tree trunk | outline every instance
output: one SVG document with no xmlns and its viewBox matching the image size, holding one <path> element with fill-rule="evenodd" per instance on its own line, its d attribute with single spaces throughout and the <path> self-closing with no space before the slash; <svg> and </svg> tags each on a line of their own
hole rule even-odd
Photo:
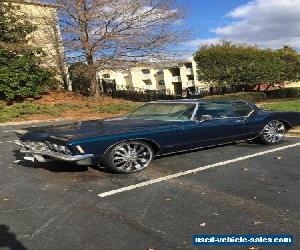
<svg viewBox="0 0 300 250">
<path fill-rule="evenodd" d="M 267 91 L 268 91 L 270 87 L 274 87 L 274 83 L 271 83 L 270 85 L 270 83 L 266 86 L 268 87 L 264 90 Z"/>
<path fill-rule="evenodd" d="M 96 75 L 97 71 L 94 64 L 93 57 L 91 53 L 88 53 L 86 59 L 87 57 L 87 61 L 89 68 L 89 72 L 91 75 L 90 80 L 91 78 L 90 85 L 90 96 L 95 97 L 100 97 L 100 89 L 97 80 Z"/>
<path fill-rule="evenodd" d="M 98 83 L 96 77 L 96 72 L 91 79 L 90 90 L 90 96 L 95 97 L 100 97 L 100 91 Z"/>
<path fill-rule="evenodd" d="M 257 86 L 257 89 L 260 93 L 261 89 L 261 84 L 260 82 Z"/>
</svg>

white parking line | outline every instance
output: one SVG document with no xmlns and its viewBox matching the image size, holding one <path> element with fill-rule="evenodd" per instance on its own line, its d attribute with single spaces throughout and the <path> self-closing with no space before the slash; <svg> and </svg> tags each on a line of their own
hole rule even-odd
<svg viewBox="0 0 300 250">
<path fill-rule="evenodd" d="M 11 140 L 9 141 L 0 141 L 0 144 L 9 143 L 16 143 L 20 141 L 18 140 Z"/>
<path fill-rule="evenodd" d="M 216 163 L 193 169 L 162 177 L 147 181 L 132 185 L 117 189 L 98 194 L 98 196 L 102 198 L 104 197 L 111 196 L 115 194 L 124 192 L 132 190 L 150 185 L 172 179 L 187 175 L 192 174 L 209 169 L 221 166 L 224 166 L 233 163 L 241 161 L 260 156 L 268 154 L 286 149 L 295 147 L 300 146 L 300 143 L 296 143 L 290 145 L 284 146 L 269 150 L 253 154 L 244 156 L 229 160 Z"/>
<path fill-rule="evenodd" d="M 4 133 L 11 133 L 12 132 L 13 133 L 24 134 L 28 132 L 29 131 L 25 130 L 19 129 L 21 130 L 13 130 L 1 131 Z"/>
</svg>

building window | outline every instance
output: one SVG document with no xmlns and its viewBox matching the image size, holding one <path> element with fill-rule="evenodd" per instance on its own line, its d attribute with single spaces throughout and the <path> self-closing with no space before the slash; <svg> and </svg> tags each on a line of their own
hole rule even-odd
<svg viewBox="0 0 300 250">
<path fill-rule="evenodd" d="M 173 68 L 169 69 L 173 77 L 176 76 L 180 76 L 180 68 Z"/>
<path fill-rule="evenodd" d="M 186 63 L 185 66 L 186 68 L 191 69 L 193 68 L 192 63 Z"/>
<path fill-rule="evenodd" d="M 165 85 L 165 81 L 163 80 L 159 80 L 158 82 L 160 86 L 164 86 Z"/>
<path fill-rule="evenodd" d="M 110 74 L 103 74 L 102 77 L 107 79 L 110 78 Z"/>
<path fill-rule="evenodd" d="M 150 69 L 143 69 L 141 70 L 143 74 L 150 74 Z"/>
<path fill-rule="evenodd" d="M 187 76 L 188 80 L 195 80 L 194 75 L 189 75 Z"/>
<path fill-rule="evenodd" d="M 157 75 L 163 75 L 163 73 L 164 75 L 163 70 L 158 70 L 156 74 Z"/>
<path fill-rule="evenodd" d="M 152 83 L 151 80 L 144 80 L 145 84 L 145 85 L 149 86 L 153 84 Z"/>
</svg>

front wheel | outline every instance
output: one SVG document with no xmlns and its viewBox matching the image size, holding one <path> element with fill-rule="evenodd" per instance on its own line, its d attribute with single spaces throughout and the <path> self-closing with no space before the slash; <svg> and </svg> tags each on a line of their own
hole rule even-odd
<svg viewBox="0 0 300 250">
<path fill-rule="evenodd" d="M 119 173 L 123 173 L 127 174 L 137 172 L 143 170 L 150 165 L 152 161 L 154 156 L 153 149 L 146 143 L 142 141 L 132 141 L 122 142 L 108 150 L 104 156 L 103 163 L 108 169 L 114 172 Z"/>
<path fill-rule="evenodd" d="M 267 124 L 262 131 L 258 139 L 262 142 L 266 144 L 275 144 L 281 141 L 283 138 L 286 131 L 286 129 L 284 123 L 280 121 L 276 120 L 274 121 L 272 121 Z"/>
</svg>

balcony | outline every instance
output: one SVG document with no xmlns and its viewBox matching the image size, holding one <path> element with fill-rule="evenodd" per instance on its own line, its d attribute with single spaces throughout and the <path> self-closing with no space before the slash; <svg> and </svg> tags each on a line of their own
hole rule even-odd
<svg viewBox="0 0 300 250">
<path fill-rule="evenodd" d="M 123 73 L 124 78 L 130 78 L 130 74 L 128 73 Z"/>
<path fill-rule="evenodd" d="M 194 75 L 193 69 L 191 68 L 186 68 L 186 75 Z"/>
<path fill-rule="evenodd" d="M 151 74 L 150 73 L 148 74 L 143 74 L 142 76 L 142 80 L 145 81 L 151 80 Z"/>
<path fill-rule="evenodd" d="M 173 76 L 172 78 L 172 82 L 182 82 L 181 77 L 182 76 Z"/>
<path fill-rule="evenodd" d="M 188 87 L 192 87 L 195 86 L 195 80 L 188 80 L 188 85 L 187 83 Z"/>
</svg>

